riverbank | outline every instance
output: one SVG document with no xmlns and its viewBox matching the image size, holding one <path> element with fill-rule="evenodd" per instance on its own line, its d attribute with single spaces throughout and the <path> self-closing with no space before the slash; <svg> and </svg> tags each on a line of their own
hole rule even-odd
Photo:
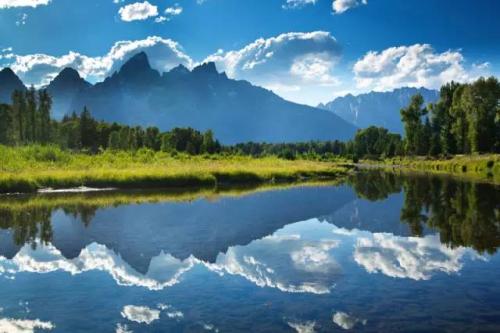
<svg viewBox="0 0 500 333">
<path fill-rule="evenodd" d="M 271 157 L 255 159 L 250 157 L 213 155 L 195 156 L 140 150 L 136 152 L 116 152 L 106 151 L 96 155 L 73 153 L 53 147 L 32 146 L 15 148 L 0 146 L 0 193 L 32 193 L 45 188 L 60 189 L 73 188 L 82 186 L 94 188 L 139 189 L 197 187 L 210 187 L 227 184 L 258 184 L 274 182 L 294 182 L 306 180 L 334 179 L 347 174 L 348 168 L 333 163 L 301 160 L 290 161 Z"/>
<path fill-rule="evenodd" d="M 394 169 L 424 172 L 439 174 L 445 174 L 463 177 L 479 181 L 485 181 L 500 184 L 500 154 L 487 154 L 485 155 L 461 155 L 446 159 L 418 158 L 394 158 L 381 161 L 362 161 L 362 163 L 370 166 Z"/>
</svg>

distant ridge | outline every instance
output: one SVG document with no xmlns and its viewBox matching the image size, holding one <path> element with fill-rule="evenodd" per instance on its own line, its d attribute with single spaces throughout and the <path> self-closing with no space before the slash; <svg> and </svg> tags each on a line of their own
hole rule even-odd
<svg viewBox="0 0 500 333">
<path fill-rule="evenodd" d="M 226 74 L 218 72 L 214 62 L 203 63 L 190 70 L 182 64 L 165 73 L 161 74 L 152 68 L 146 53 L 140 52 L 129 59 L 116 71 L 102 82 L 93 85 L 83 79 L 75 69 L 64 68 L 46 87 L 53 98 L 53 113 L 57 119 L 70 112 L 80 112 L 85 105 L 97 119 L 131 125 L 156 126 L 163 130 L 168 130 L 175 127 L 191 127 L 203 131 L 211 129 L 222 143 L 229 144 L 252 141 L 257 142 L 293 142 L 319 140 L 350 139 L 356 131 L 356 127 L 330 112 L 316 108 L 286 101 L 269 90 L 252 85 L 248 82 L 229 79 Z M 5 69 L 0 72 L 0 93 L 5 102 L 9 102 L 12 91 L 16 89 L 26 89 L 21 81 L 10 69 Z"/>
<path fill-rule="evenodd" d="M 114 121 L 131 125 L 157 126 L 164 130 L 168 130 L 174 127 L 192 127 L 199 130 L 212 129 L 219 140 L 227 144 L 250 141 L 261 142 L 289 142 L 319 140 L 348 139 L 354 135 L 356 128 L 336 115 L 319 109 L 286 101 L 272 92 L 262 88 L 254 86 L 248 82 L 229 79 L 225 73 L 219 73 L 213 62 L 202 63 L 191 70 L 182 65 L 162 74 L 151 68 L 147 54 L 142 52 L 135 55 L 123 64 L 121 68 L 101 82 L 92 85 L 85 81 L 74 71 L 65 70 L 49 84 L 48 88 L 54 99 L 54 114 L 59 117 L 73 111 L 81 111 L 86 105 L 96 118 L 108 121 Z M 69 81 L 68 89 L 64 90 L 58 87 L 60 81 Z"/>
<path fill-rule="evenodd" d="M 402 133 L 403 129 L 400 117 L 400 109 L 408 105 L 412 96 L 418 93 L 422 94 L 426 103 L 436 102 L 439 97 L 439 92 L 435 90 L 431 90 L 424 88 L 414 88 L 404 87 L 388 92 L 372 92 L 355 96 L 349 94 L 343 97 L 339 97 L 328 103 L 318 105 L 319 108 L 331 111 L 345 120 L 361 128 L 365 128 L 372 125 L 385 127 L 393 132 Z"/>
</svg>

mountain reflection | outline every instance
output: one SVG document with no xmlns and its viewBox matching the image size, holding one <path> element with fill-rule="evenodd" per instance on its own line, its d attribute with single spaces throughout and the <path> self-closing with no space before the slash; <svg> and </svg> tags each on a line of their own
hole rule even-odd
<svg viewBox="0 0 500 333">
<path fill-rule="evenodd" d="M 19 272 L 48 273 L 58 271 L 79 274 L 94 270 L 107 272 L 119 285 L 144 287 L 153 290 L 160 290 L 175 285 L 195 266 L 202 266 L 214 273 L 241 277 L 260 287 L 274 288 L 285 292 L 327 294 L 353 270 L 361 268 L 368 273 L 376 273 L 395 278 L 426 280 L 438 273 L 455 274 L 462 269 L 465 257 L 478 258 L 484 253 L 495 253 L 500 244 L 499 191 L 495 186 L 436 177 L 408 176 L 373 171 L 360 173 L 349 179 L 348 186 L 305 186 L 216 197 L 191 195 L 176 197 L 159 193 L 114 193 L 70 196 L 9 198 L 0 204 L 0 275 L 13 276 Z"/>
</svg>

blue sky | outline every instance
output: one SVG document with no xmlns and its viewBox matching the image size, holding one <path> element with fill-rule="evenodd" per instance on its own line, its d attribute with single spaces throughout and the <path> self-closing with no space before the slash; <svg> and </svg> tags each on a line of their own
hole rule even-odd
<svg viewBox="0 0 500 333">
<path fill-rule="evenodd" d="M 500 71 L 500 1 L 490 0 L 215 0 L 0 0 L 0 67 L 11 66 L 26 83 L 38 85 L 46 84 L 63 67 L 72 66 L 91 82 L 99 81 L 116 69 L 129 57 L 138 51 L 146 50 L 155 68 L 164 72 L 179 63 L 191 67 L 202 61 L 214 60 L 220 71 L 226 71 L 230 77 L 247 80 L 273 90 L 287 99 L 314 105 L 348 93 L 359 93 L 372 90 L 386 91 L 403 86 L 424 86 L 435 89 L 448 80 L 469 81 L 481 75 L 497 75 Z"/>
</svg>

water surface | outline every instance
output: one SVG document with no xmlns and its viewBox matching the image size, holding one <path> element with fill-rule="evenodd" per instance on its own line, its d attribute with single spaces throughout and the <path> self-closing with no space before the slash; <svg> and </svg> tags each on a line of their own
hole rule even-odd
<svg viewBox="0 0 500 333">
<path fill-rule="evenodd" d="M 155 192 L 102 193 L 61 196 L 3 197 L 0 203 L 0 331 L 95 332 L 327 332 L 352 330 L 358 332 L 443 332 L 500 331 L 500 257 L 496 254 L 500 243 L 500 190 L 496 186 L 429 176 L 400 176 L 371 171 L 358 174 L 342 185 L 303 186 L 216 195 L 203 193 L 174 195 Z"/>
</svg>

